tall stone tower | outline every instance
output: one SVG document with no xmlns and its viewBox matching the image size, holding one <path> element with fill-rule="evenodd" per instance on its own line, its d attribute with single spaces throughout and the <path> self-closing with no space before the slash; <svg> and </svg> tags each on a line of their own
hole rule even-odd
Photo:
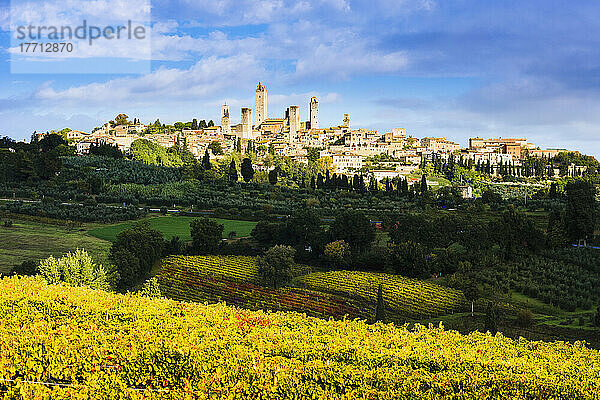
<svg viewBox="0 0 600 400">
<path fill-rule="evenodd" d="M 222 105 L 221 108 L 221 129 L 223 134 L 231 134 L 231 128 L 229 110 L 229 106 L 227 105 Z"/>
<path fill-rule="evenodd" d="M 350 119 L 349 114 L 344 114 L 344 117 L 342 126 L 350 128 Z"/>
<path fill-rule="evenodd" d="M 258 126 L 266 119 L 267 105 L 267 91 L 264 85 L 263 86 L 260 81 L 255 91 L 255 125 L 258 129 Z"/>
<path fill-rule="evenodd" d="M 300 123 L 299 106 L 290 106 L 288 110 L 289 122 L 289 135 L 288 140 L 291 144 L 298 132 L 300 128 Z"/>
<path fill-rule="evenodd" d="M 244 139 L 252 139 L 252 108 L 241 108 L 241 123 L 242 127 L 241 138 Z"/>
<path fill-rule="evenodd" d="M 313 129 L 318 129 L 319 127 L 319 104 L 317 98 L 313 96 L 310 101 L 310 128 Z"/>
</svg>

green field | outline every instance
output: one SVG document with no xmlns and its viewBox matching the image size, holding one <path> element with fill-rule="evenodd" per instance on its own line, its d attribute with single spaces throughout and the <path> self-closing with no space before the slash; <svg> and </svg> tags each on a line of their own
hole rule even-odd
<svg viewBox="0 0 600 400">
<path fill-rule="evenodd" d="M 91 237 L 86 234 L 85 228 L 69 230 L 64 227 L 10 218 L 14 225 L 9 228 L 0 225 L 0 273 L 8 273 L 13 266 L 20 264 L 24 261 L 38 261 L 51 255 L 59 256 L 79 248 L 84 248 L 98 261 L 105 262 L 111 243 L 95 237 Z"/>
<path fill-rule="evenodd" d="M 181 240 L 187 241 L 191 240 L 190 231 L 190 223 L 196 217 L 165 216 L 147 218 L 151 227 L 163 233 L 165 239 L 169 240 L 175 236 L 179 236 Z M 235 232 L 234 237 L 248 237 L 257 222 L 219 219 L 214 219 L 219 223 L 224 225 L 223 237 L 228 239 L 230 232 Z M 88 232 L 91 236 L 108 241 L 114 241 L 118 233 L 132 226 L 135 222 L 127 222 L 118 224 L 99 227 Z"/>
</svg>

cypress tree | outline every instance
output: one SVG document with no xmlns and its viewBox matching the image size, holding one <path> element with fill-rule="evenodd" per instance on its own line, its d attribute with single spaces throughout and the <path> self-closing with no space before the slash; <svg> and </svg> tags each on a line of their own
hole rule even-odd
<svg viewBox="0 0 600 400">
<path fill-rule="evenodd" d="M 249 158 L 245 158 L 242 163 L 241 166 L 241 173 L 243 178 L 245 182 L 249 182 L 253 177 L 255 172 L 253 168 L 251 160 Z"/>
<path fill-rule="evenodd" d="M 237 182 L 238 178 L 239 178 L 237 169 L 234 158 L 233 160 L 232 158 L 230 165 L 229 171 L 228 173 L 229 181 L 232 182 Z"/>
<path fill-rule="evenodd" d="M 427 184 L 426 175 L 424 174 L 422 175 L 421 184 L 421 192 L 422 194 L 426 193 L 428 189 Z"/>
<path fill-rule="evenodd" d="M 204 170 L 210 170 L 211 168 L 210 157 L 208 151 L 209 150 L 206 150 L 202 160 L 202 166 Z"/>
</svg>

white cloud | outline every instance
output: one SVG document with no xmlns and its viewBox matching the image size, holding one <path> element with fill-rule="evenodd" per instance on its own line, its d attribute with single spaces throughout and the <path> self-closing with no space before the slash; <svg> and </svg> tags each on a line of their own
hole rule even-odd
<svg viewBox="0 0 600 400">
<path fill-rule="evenodd" d="M 48 84 L 39 88 L 34 95 L 35 99 L 52 104 L 69 105 L 73 106 L 82 102 L 87 106 L 102 104 L 128 104 L 161 103 L 171 100 L 185 100 L 200 99 L 207 96 L 213 96 L 228 88 L 235 87 L 244 82 L 253 82 L 264 73 L 253 56 L 246 54 L 223 58 L 213 57 L 203 58 L 187 70 L 161 68 L 149 74 L 136 78 L 120 78 L 101 83 L 95 83 L 56 91 Z"/>
</svg>

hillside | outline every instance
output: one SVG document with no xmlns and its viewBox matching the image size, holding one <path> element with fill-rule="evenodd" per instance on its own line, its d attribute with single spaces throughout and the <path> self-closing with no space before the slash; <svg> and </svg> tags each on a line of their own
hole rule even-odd
<svg viewBox="0 0 600 400">
<path fill-rule="evenodd" d="M 257 261 L 256 257 L 234 256 L 169 256 L 162 260 L 161 267 L 157 276 L 162 293 L 170 299 L 205 302 L 217 302 L 222 301 L 244 308 L 302 312 L 312 316 L 341 318 L 347 315 L 349 319 L 358 318 L 372 320 L 376 313 L 378 284 L 382 284 L 386 311 L 386 321 L 391 322 L 403 323 L 407 321 L 447 314 L 466 308 L 466 302 L 461 292 L 456 290 L 418 280 L 387 274 L 352 271 L 337 271 L 310 273 L 302 271 L 296 280 L 303 288 L 289 287 L 276 290 L 260 286 Z"/>
<path fill-rule="evenodd" d="M 369 325 L 359 321 L 315 319 L 294 313 L 252 312 L 222 305 L 205 305 L 144 298 L 63 286 L 49 286 L 34 278 L 13 278 L 0 280 L 0 372 L 0 388 L 7 398 L 238 398 L 417 399 L 448 398 L 595 399 L 600 391 L 600 352 L 586 348 L 583 344 L 532 342 L 479 333 L 464 335 L 431 327 L 413 331 L 391 325 Z"/>
</svg>

